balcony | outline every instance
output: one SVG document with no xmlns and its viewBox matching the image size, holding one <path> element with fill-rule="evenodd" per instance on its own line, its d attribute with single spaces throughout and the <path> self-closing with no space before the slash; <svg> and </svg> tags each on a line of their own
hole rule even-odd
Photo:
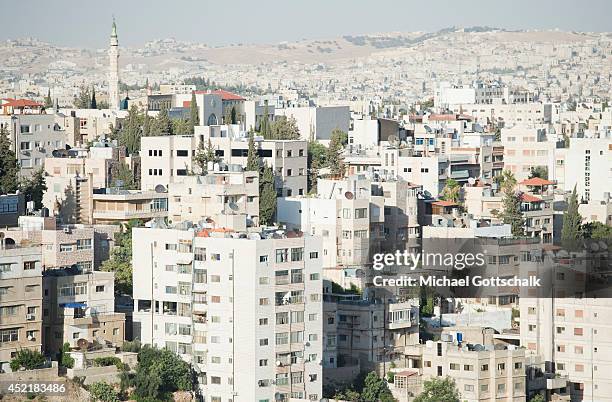
<svg viewBox="0 0 612 402">
<path fill-rule="evenodd" d="M 288 305 L 295 304 L 304 303 L 304 296 L 291 296 L 289 297 L 277 297 L 275 301 L 275 305 L 278 306 Z"/>
</svg>

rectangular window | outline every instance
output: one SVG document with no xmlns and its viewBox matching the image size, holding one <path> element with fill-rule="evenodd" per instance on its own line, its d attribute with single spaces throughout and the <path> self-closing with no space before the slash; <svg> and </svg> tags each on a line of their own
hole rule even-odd
<svg viewBox="0 0 612 402">
<path fill-rule="evenodd" d="M 287 262 L 288 260 L 288 249 L 284 248 L 286 249 L 277 249 L 276 252 L 276 262 L 279 263 Z"/>
</svg>

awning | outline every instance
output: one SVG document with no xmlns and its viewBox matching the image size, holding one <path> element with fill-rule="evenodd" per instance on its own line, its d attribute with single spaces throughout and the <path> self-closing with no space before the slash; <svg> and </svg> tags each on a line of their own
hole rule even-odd
<svg viewBox="0 0 612 402">
<path fill-rule="evenodd" d="M 66 303 L 59 306 L 66 308 L 87 308 L 87 305 L 84 303 L 78 303 L 75 302 L 71 303 Z"/>
</svg>

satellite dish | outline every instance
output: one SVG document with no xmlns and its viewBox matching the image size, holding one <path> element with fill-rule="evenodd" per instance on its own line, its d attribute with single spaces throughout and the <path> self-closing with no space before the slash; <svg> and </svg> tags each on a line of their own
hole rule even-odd
<svg viewBox="0 0 612 402">
<path fill-rule="evenodd" d="M 87 339 L 81 338 L 77 340 L 77 346 L 81 349 L 85 349 L 88 347 L 89 343 Z"/>
<path fill-rule="evenodd" d="M 238 211 L 239 209 L 238 205 L 233 202 L 230 202 L 228 205 L 231 210 L 234 211 Z"/>
<path fill-rule="evenodd" d="M 469 177 L 468 179 L 468 183 L 473 186 L 476 182 L 476 179 L 472 177 Z"/>
<path fill-rule="evenodd" d="M 344 195 L 346 199 L 351 200 L 354 198 L 354 194 L 352 192 L 348 191 L 347 190 Z"/>
<path fill-rule="evenodd" d="M 399 142 L 399 138 L 395 135 L 390 135 L 388 138 L 388 142 L 393 146 L 397 145 Z"/>
<path fill-rule="evenodd" d="M 161 184 L 159 184 L 155 186 L 154 191 L 157 193 L 166 193 L 167 191 L 165 186 Z"/>
</svg>

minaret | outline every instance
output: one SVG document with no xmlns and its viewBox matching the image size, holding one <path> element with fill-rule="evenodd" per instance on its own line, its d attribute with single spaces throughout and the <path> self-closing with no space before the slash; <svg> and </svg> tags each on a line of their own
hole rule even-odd
<svg viewBox="0 0 612 402">
<path fill-rule="evenodd" d="M 109 108 L 116 111 L 120 109 L 119 88 L 119 66 L 118 68 L 119 55 L 118 40 L 115 21 L 113 17 L 112 31 L 110 39 L 109 58 Z"/>
</svg>

